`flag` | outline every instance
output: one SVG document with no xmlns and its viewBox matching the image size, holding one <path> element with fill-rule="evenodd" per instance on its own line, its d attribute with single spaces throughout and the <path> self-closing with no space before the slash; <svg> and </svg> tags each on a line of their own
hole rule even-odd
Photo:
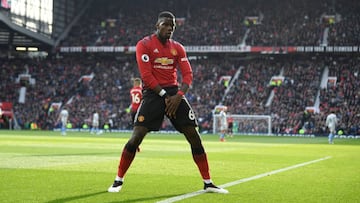
<svg viewBox="0 0 360 203">
<path fill-rule="evenodd" d="M 85 75 L 81 76 L 79 80 L 77 81 L 80 82 L 89 82 L 93 79 L 95 74 L 93 73 L 89 74 L 91 75 Z"/>
</svg>

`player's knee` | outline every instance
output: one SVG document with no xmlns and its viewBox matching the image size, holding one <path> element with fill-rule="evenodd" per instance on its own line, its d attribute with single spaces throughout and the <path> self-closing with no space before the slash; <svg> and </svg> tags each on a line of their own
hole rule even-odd
<svg viewBox="0 0 360 203">
<path fill-rule="evenodd" d="M 184 135 L 194 136 L 198 136 L 199 134 L 195 127 L 196 126 L 183 126 L 179 129 L 177 130 L 180 131 L 180 132 L 186 134 Z"/>
<path fill-rule="evenodd" d="M 141 143 L 148 131 L 147 128 L 140 126 L 135 126 L 133 132 L 133 133 L 127 144 L 129 144 L 131 146 L 135 147 L 136 150 L 137 148 Z"/>
<path fill-rule="evenodd" d="M 138 145 L 131 144 L 129 141 L 125 146 L 125 149 L 130 152 L 133 153 L 135 153 L 137 149 Z"/>
<path fill-rule="evenodd" d="M 192 152 L 192 154 L 201 154 L 205 153 L 205 151 L 203 147 L 204 146 L 202 146 L 195 148 L 191 148 Z"/>
</svg>

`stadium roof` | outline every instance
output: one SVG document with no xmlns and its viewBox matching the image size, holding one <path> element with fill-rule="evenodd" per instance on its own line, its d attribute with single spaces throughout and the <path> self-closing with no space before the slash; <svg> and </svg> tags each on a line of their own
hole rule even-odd
<svg viewBox="0 0 360 203">
<path fill-rule="evenodd" d="M 11 49 L 15 50 L 15 47 L 19 46 L 26 47 L 36 47 L 40 49 L 38 50 L 48 50 L 52 49 L 55 43 L 53 39 L 50 38 L 45 36 L 31 31 L 25 28 L 15 24 L 10 21 L 4 14 L 0 12 L 0 46 L 3 48 Z"/>
</svg>

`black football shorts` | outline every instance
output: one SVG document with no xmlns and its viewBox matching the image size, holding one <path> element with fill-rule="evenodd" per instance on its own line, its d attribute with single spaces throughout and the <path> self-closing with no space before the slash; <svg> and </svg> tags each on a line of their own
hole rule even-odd
<svg viewBox="0 0 360 203">
<path fill-rule="evenodd" d="M 143 89 L 143 99 L 140 105 L 137 113 L 135 119 L 134 126 L 143 126 L 149 129 L 149 131 L 158 131 L 160 128 L 164 119 L 165 111 L 165 99 L 161 97 L 153 91 L 148 89 Z M 193 110 L 185 97 L 183 97 L 176 113 L 176 119 L 171 119 L 169 118 L 175 129 L 181 132 L 181 127 L 186 126 L 194 126 L 194 127 L 198 126 L 197 119 Z M 179 89 L 176 87 L 172 87 L 170 88 L 164 88 L 167 92 L 168 95 L 175 95 Z"/>
</svg>

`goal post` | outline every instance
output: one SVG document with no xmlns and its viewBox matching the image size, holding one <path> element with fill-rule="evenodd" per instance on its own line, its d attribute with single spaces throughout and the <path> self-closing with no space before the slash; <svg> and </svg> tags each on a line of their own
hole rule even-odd
<svg viewBox="0 0 360 203">
<path fill-rule="evenodd" d="M 269 135 L 273 132 L 271 132 L 272 127 L 271 116 L 267 115 L 248 115 L 232 114 L 228 114 L 227 116 L 228 120 L 232 120 L 233 124 L 232 131 L 234 135 L 239 134 L 250 134 L 259 135 L 264 134 Z M 214 135 L 219 133 L 220 123 L 220 115 L 214 112 L 213 113 L 213 131 Z"/>
</svg>

